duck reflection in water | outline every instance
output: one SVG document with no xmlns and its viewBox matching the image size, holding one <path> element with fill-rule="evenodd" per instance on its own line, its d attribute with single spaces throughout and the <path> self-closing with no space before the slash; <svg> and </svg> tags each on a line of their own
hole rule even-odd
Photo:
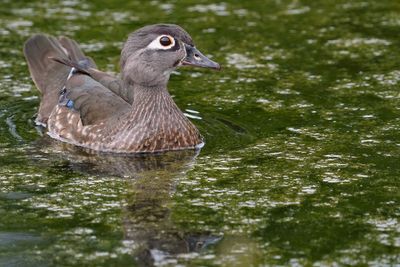
<svg viewBox="0 0 400 267">
<path fill-rule="evenodd" d="M 170 208 L 173 203 L 172 197 L 175 192 L 176 184 L 193 166 L 199 151 L 186 150 L 155 154 L 129 155 L 121 155 L 98 153 L 71 145 L 58 142 L 44 136 L 38 144 L 46 154 L 59 155 L 68 162 L 68 168 L 79 172 L 104 176 L 118 176 L 129 180 L 129 187 L 126 206 L 123 212 L 123 225 L 125 237 L 125 241 L 130 241 L 135 245 L 134 256 L 139 266 L 149 266 L 156 265 L 176 258 L 178 254 L 182 254 L 194 252 L 200 252 L 217 243 L 222 237 L 205 232 L 192 232 L 182 229 L 172 221 Z"/>
</svg>

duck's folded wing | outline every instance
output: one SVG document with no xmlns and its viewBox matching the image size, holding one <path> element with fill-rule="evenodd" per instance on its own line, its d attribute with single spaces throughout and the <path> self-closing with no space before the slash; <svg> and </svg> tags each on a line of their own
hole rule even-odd
<svg viewBox="0 0 400 267">
<path fill-rule="evenodd" d="M 133 100 L 132 90 L 131 90 L 126 86 L 124 86 L 123 81 L 120 79 L 112 75 L 105 72 L 100 71 L 94 68 L 90 68 L 87 70 L 89 75 L 94 79 L 123 99 L 130 104 L 132 104 Z"/>
<path fill-rule="evenodd" d="M 83 125 L 89 125 L 98 124 L 102 122 L 107 123 L 107 120 L 118 117 L 128 112 L 131 106 L 119 96 L 114 93 L 90 76 L 82 74 L 75 74 L 67 81 L 65 89 L 61 93 L 59 103 L 59 105 L 64 105 L 69 108 L 78 111 Z"/>
<path fill-rule="evenodd" d="M 75 69 L 76 72 L 82 73 L 88 75 L 101 84 L 132 105 L 133 99 L 132 91 L 126 85 L 125 87 L 121 79 L 110 74 L 109 73 L 98 70 L 95 65 L 91 64 L 90 58 L 88 57 L 88 61 L 83 60 L 79 61 L 72 60 L 67 58 L 53 57 L 52 59 L 57 62 Z"/>
</svg>

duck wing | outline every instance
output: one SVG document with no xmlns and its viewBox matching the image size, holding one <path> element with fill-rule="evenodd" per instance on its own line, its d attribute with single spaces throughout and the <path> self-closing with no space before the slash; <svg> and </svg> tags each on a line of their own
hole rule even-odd
<svg viewBox="0 0 400 267">
<path fill-rule="evenodd" d="M 93 79 L 101 84 L 132 105 L 133 99 L 132 90 L 125 86 L 121 79 L 110 74 L 99 70 L 91 64 L 89 64 L 85 61 L 76 61 L 64 58 L 54 57 L 53 56 L 53 60 L 70 67 L 75 69 L 76 72 L 81 73 L 88 75 Z"/>
<path fill-rule="evenodd" d="M 118 118 L 129 111 L 131 107 L 131 105 L 119 96 L 88 75 L 84 74 L 73 74 L 68 80 L 60 95 L 59 101 L 58 105 L 65 106 L 74 111 L 78 111 L 83 125 L 93 125 L 103 123 L 105 123 L 112 118 Z M 65 108 L 66 112 L 69 110 Z"/>
</svg>

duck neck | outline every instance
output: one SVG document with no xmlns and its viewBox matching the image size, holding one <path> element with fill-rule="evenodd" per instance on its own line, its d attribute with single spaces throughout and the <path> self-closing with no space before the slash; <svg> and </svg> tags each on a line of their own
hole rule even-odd
<svg viewBox="0 0 400 267">
<path fill-rule="evenodd" d="M 136 117 L 136 119 L 143 119 L 145 120 L 157 118 L 162 118 L 165 120 L 169 120 L 168 116 L 174 114 L 174 116 L 179 115 L 183 115 L 177 117 L 184 117 L 183 113 L 179 109 L 174 102 L 167 89 L 166 85 L 154 86 L 144 86 L 139 84 L 135 84 L 132 89 L 133 89 L 132 115 Z"/>
<path fill-rule="evenodd" d="M 149 104 L 150 105 L 154 105 L 158 103 L 156 102 L 150 102 L 148 101 L 153 101 L 157 99 L 157 98 L 161 96 L 165 97 L 168 95 L 170 98 L 166 85 L 152 86 L 145 86 L 138 84 L 134 84 L 132 87 L 132 95 L 133 99 L 132 106 L 139 105 L 144 102 Z"/>
</svg>

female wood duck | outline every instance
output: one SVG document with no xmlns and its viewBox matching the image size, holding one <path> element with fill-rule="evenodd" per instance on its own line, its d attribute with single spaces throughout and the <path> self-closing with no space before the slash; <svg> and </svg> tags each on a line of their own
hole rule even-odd
<svg viewBox="0 0 400 267">
<path fill-rule="evenodd" d="M 25 43 L 24 52 L 32 78 L 41 93 L 42 97 L 36 121 L 39 125 L 47 126 L 49 136 L 65 142 L 99 151 L 122 153 L 158 152 L 171 150 L 194 149 L 201 147 L 203 143 L 202 137 L 197 129 L 184 115 L 174 102 L 167 90 L 167 85 L 171 72 L 179 66 L 188 65 L 216 69 L 220 69 L 220 65 L 209 59 L 196 49 L 190 35 L 179 26 L 170 24 L 158 24 L 144 27 L 130 34 L 121 52 L 121 79 L 97 70 L 94 61 L 83 54 L 75 41 L 65 37 L 56 38 L 43 35 L 35 35 Z"/>
</svg>

